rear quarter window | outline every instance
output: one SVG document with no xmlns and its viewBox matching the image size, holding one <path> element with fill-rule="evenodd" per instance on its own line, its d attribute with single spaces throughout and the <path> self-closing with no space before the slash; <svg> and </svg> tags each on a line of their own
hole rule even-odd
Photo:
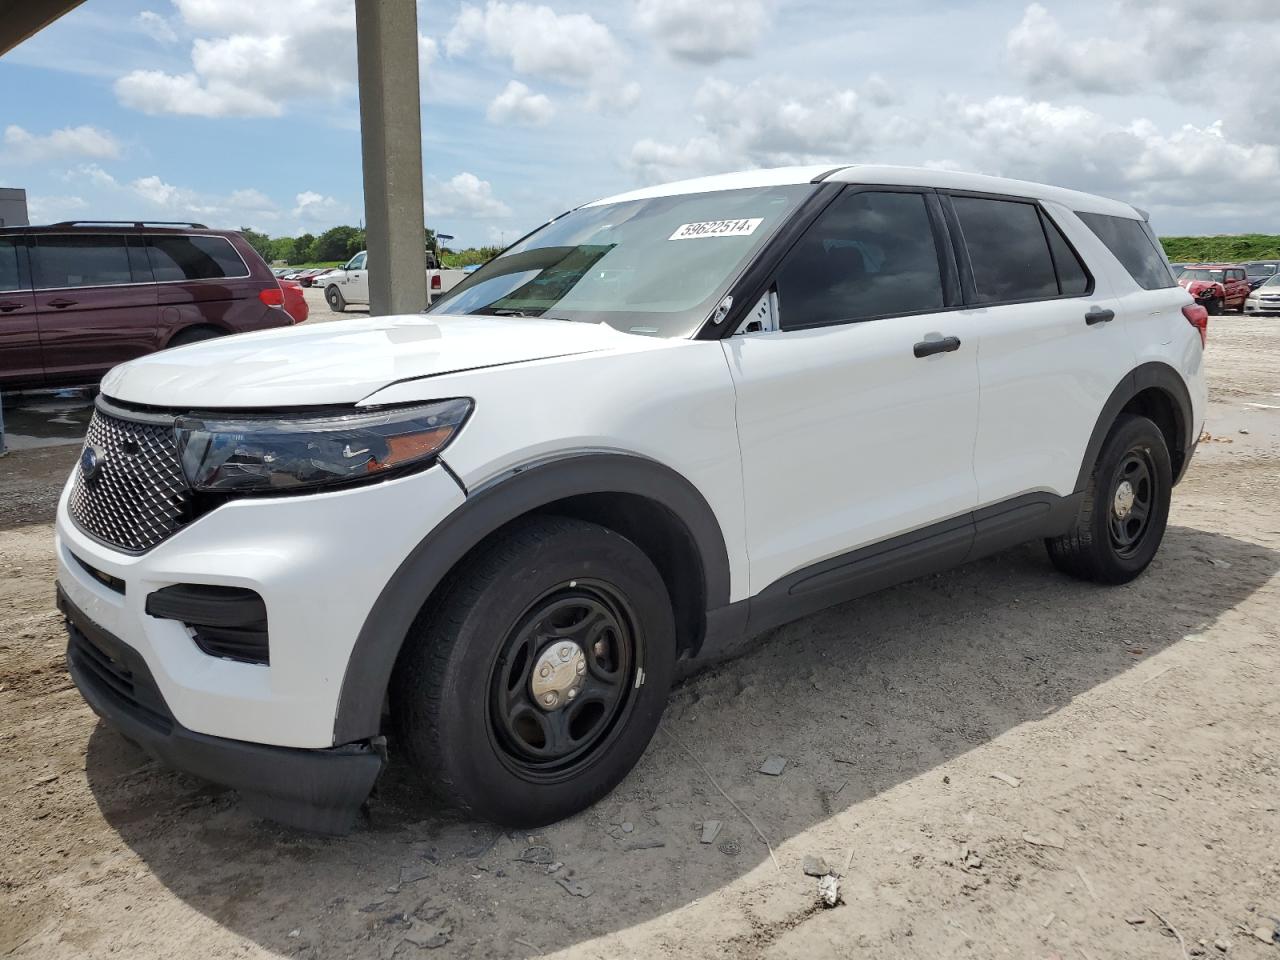
<svg viewBox="0 0 1280 960">
<path fill-rule="evenodd" d="M 151 263 L 156 281 L 161 282 L 240 278 L 249 276 L 249 270 L 229 240 L 223 237 L 207 236 L 153 235 L 147 240 Z"/>
<path fill-rule="evenodd" d="M 1143 221 L 1122 217 L 1078 212 L 1077 216 L 1091 229 L 1143 289 L 1151 290 L 1175 287 L 1177 283 L 1148 225 Z"/>
<path fill-rule="evenodd" d="M 19 252 L 18 245 L 21 238 L 0 237 L 0 292 L 15 291 L 21 289 L 23 285 L 19 271 Z"/>
</svg>

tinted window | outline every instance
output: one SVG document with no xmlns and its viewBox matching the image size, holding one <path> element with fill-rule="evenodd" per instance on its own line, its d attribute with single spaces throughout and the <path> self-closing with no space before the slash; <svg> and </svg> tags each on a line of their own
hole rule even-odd
<svg viewBox="0 0 1280 960">
<path fill-rule="evenodd" d="M 972 267 L 978 303 L 987 303 L 1052 298 L 1060 294 L 1052 258 L 1037 207 L 1030 203 L 963 197 L 955 197 L 953 201 Z"/>
<path fill-rule="evenodd" d="M 248 276 L 247 268 L 229 241 L 221 236 L 149 236 L 148 241 L 152 266 L 156 281 L 206 280 Z"/>
<path fill-rule="evenodd" d="M 17 239 L 0 237 L 0 291 L 13 291 L 21 288 L 18 260 L 19 252 Z"/>
<path fill-rule="evenodd" d="M 1057 273 L 1060 291 L 1063 296 L 1082 296 L 1088 294 L 1091 288 L 1090 278 L 1082 262 L 1057 226 L 1046 216 L 1041 214 Z"/>
<path fill-rule="evenodd" d="M 352 270 L 359 270 L 364 269 L 366 262 L 366 253 L 360 253 L 353 258 L 347 267 Z"/>
<path fill-rule="evenodd" d="M 1150 290 L 1176 286 L 1175 281 L 1164 256 L 1157 246 L 1148 226 L 1142 221 L 1127 218 L 1088 213 L 1078 213 L 1079 217 L 1099 238 L 1124 266 L 1133 278 L 1142 288 Z"/>
<path fill-rule="evenodd" d="M 54 288 L 128 284 L 133 282 L 127 248 L 127 238 L 123 236 L 97 235 L 40 235 L 31 251 L 36 288 Z"/>
<path fill-rule="evenodd" d="M 936 244 L 923 195 L 872 191 L 846 194 L 829 206 L 790 253 L 776 277 L 782 327 L 790 329 L 899 314 L 943 309 L 944 297 Z"/>
</svg>

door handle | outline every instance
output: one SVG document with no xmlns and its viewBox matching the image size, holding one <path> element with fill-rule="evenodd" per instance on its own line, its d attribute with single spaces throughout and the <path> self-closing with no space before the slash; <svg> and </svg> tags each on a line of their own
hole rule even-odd
<svg viewBox="0 0 1280 960">
<path fill-rule="evenodd" d="M 1115 313 L 1113 310 L 1094 307 L 1085 315 L 1086 324 L 1092 326 L 1097 324 L 1111 322 L 1115 317 Z"/>
<path fill-rule="evenodd" d="M 8 313 L 22 308 L 23 304 L 20 302 L 4 301 L 6 302 L 0 302 L 0 312 Z"/>
<path fill-rule="evenodd" d="M 59 309 L 63 309 L 70 306 L 75 305 L 78 301 L 62 298 L 58 298 L 48 302 L 49 305 Z"/>
<path fill-rule="evenodd" d="M 923 358 L 937 354 L 957 351 L 961 345 L 960 338 L 953 336 L 942 338 L 922 341 L 914 344 L 914 357 Z"/>
</svg>

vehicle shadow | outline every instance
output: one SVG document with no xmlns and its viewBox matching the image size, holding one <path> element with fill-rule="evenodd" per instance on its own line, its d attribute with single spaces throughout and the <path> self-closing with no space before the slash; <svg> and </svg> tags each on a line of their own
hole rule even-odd
<svg viewBox="0 0 1280 960">
<path fill-rule="evenodd" d="M 644 922 L 709 894 L 768 862 L 769 853 L 707 777 L 707 772 L 751 814 L 775 846 L 1022 724 L 1036 721 L 1209 625 L 1280 572 L 1280 554 L 1256 544 L 1185 526 L 1171 526 L 1158 562 L 1136 583 L 1108 590 L 1069 580 L 1053 570 L 1036 544 L 825 611 L 760 638 L 741 658 L 709 669 L 674 690 L 666 716 L 660 733 L 635 772 L 609 797 L 577 817 L 535 833 L 511 832 L 421 809 L 413 785 L 394 770 L 381 782 L 363 827 L 342 840 L 304 836 L 246 815 L 233 794 L 157 768 L 113 732 L 99 725 L 89 743 L 86 773 L 105 819 L 174 895 L 236 933 L 276 952 L 322 957 L 417 955 L 403 938 L 449 937 L 443 954 L 519 957 L 565 947 Z M 789 760 L 782 777 L 763 777 L 756 769 L 771 754 Z M 713 818 L 725 823 L 716 844 L 699 844 L 700 823 Z M 582 899 L 564 888 L 586 883 L 594 894 Z M 565 865 L 551 874 L 548 859 Z"/>
</svg>

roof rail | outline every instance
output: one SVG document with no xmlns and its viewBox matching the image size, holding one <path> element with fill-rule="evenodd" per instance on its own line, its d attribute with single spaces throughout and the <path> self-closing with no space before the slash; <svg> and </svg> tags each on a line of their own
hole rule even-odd
<svg viewBox="0 0 1280 960">
<path fill-rule="evenodd" d="M 99 225 L 124 226 L 139 228 L 150 226 L 173 227 L 181 227 L 197 229 L 209 229 L 205 224 L 193 222 L 173 221 L 135 221 L 113 220 L 76 220 L 58 222 L 50 225 L 56 227 L 66 227 Z"/>
</svg>

